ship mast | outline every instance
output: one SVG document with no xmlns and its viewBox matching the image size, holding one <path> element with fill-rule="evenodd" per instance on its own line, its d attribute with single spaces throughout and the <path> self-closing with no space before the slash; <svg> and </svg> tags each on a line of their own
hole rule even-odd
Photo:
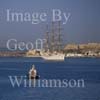
<svg viewBox="0 0 100 100">
<path fill-rule="evenodd" d="M 51 33 L 51 52 L 55 51 L 55 24 L 54 26 L 55 22 L 52 22 L 52 26 Z"/>
<path fill-rule="evenodd" d="M 56 21 L 58 22 L 52 22 L 51 29 L 51 33 L 49 37 L 49 32 L 48 25 L 46 25 L 46 32 L 45 36 L 46 38 L 45 47 L 45 51 L 49 50 L 51 52 L 58 51 L 56 52 L 61 52 L 62 48 L 62 40 L 61 27 L 61 21 Z"/>
<path fill-rule="evenodd" d="M 45 51 L 48 51 L 50 49 L 49 46 L 50 48 L 49 43 L 49 30 L 48 25 L 46 25 L 46 29 L 45 38 L 46 39 L 45 44 Z"/>
<path fill-rule="evenodd" d="M 57 34 L 58 38 L 58 44 L 57 42 L 58 46 L 58 52 L 61 52 L 62 48 L 62 39 L 61 28 L 62 30 L 61 25 L 61 21 L 58 21 L 58 36 Z"/>
</svg>

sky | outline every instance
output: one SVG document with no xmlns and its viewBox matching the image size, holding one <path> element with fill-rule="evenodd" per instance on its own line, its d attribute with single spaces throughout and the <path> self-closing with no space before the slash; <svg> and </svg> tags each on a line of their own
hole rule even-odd
<svg viewBox="0 0 100 100">
<path fill-rule="evenodd" d="M 44 38 L 44 35 L 46 31 L 46 24 L 51 25 L 52 20 L 50 19 L 52 15 L 51 11 L 54 9 L 60 9 L 62 12 L 62 21 L 64 20 L 63 13 L 64 11 L 66 14 L 70 13 L 70 16 L 66 24 L 61 25 L 64 43 L 81 43 L 96 42 L 100 42 L 100 0 L 0 0 L 0 47 L 4 46 L 7 41 L 8 40 L 13 38 L 19 41 L 23 41 L 28 42 L 28 41 L 32 42 L 36 40 L 38 38 Z M 12 13 L 13 12 L 19 12 L 23 13 L 27 12 L 31 14 L 35 12 L 41 13 L 43 12 L 47 13 L 48 18 L 46 22 L 41 22 L 38 24 L 31 24 L 31 22 L 15 22 L 17 21 L 11 22 L 12 21 L 7 22 L 7 9 L 10 9 Z"/>
</svg>

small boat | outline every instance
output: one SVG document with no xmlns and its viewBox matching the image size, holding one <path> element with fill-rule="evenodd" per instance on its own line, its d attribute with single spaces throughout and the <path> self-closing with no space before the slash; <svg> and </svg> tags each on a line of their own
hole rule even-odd
<svg viewBox="0 0 100 100">
<path fill-rule="evenodd" d="M 39 79 L 40 77 L 38 73 L 37 74 L 37 70 L 36 70 L 34 65 L 32 65 L 32 67 L 29 71 L 28 75 L 28 79 Z"/>
<path fill-rule="evenodd" d="M 41 77 L 38 75 L 35 77 L 29 77 L 29 79 L 39 79 Z"/>
</svg>

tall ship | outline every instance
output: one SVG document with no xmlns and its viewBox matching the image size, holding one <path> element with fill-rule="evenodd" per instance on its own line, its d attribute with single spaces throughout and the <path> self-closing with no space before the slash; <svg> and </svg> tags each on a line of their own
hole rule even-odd
<svg viewBox="0 0 100 100">
<path fill-rule="evenodd" d="M 47 26 L 46 31 L 47 29 L 45 36 L 46 41 L 44 45 L 44 52 L 45 53 L 41 54 L 41 56 L 44 60 L 59 61 L 64 61 L 65 57 L 65 54 L 63 52 L 62 37 L 61 30 L 61 22 L 59 21 L 55 22 L 52 22 L 51 28 L 51 32 L 49 32 L 49 28 L 47 24 L 46 28 Z"/>
</svg>

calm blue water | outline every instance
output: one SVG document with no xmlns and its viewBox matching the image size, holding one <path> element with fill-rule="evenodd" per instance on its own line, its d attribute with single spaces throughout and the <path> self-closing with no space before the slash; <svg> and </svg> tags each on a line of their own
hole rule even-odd
<svg viewBox="0 0 100 100">
<path fill-rule="evenodd" d="M 45 61 L 40 58 L 0 58 L 0 100 L 100 100 L 100 58 L 68 58 L 63 62 L 49 62 Z M 81 79 L 81 78 L 85 80 L 85 88 L 36 88 L 38 87 L 33 88 L 29 88 L 19 87 L 21 88 L 16 87 L 14 88 L 12 87 L 8 77 L 10 75 L 15 75 L 19 76 L 22 75 L 26 75 L 32 64 L 35 64 L 36 68 L 38 71 L 41 77 L 41 79 L 77 79 Z"/>
</svg>

